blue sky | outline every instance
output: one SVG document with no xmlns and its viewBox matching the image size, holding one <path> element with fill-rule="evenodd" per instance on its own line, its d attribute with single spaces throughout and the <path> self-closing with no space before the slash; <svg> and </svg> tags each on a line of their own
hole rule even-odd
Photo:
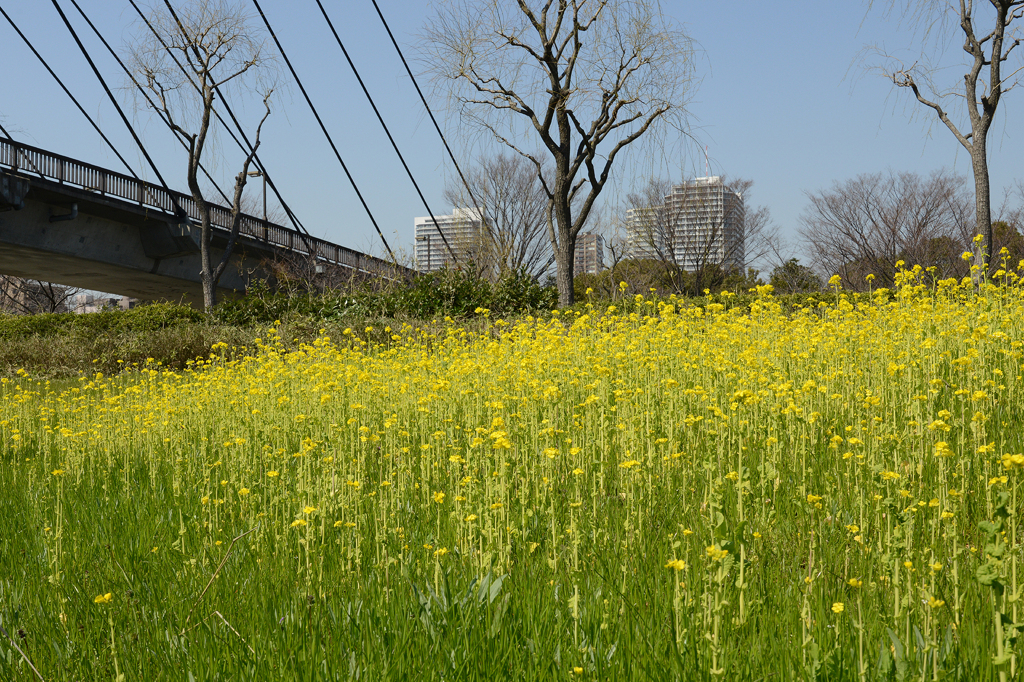
<svg viewBox="0 0 1024 682">
<path fill-rule="evenodd" d="M 900 22 L 863 2 L 806 0 L 724 2 L 663 0 L 663 10 L 683 24 L 699 47 L 697 71 L 701 81 L 691 103 L 692 135 L 709 150 L 711 172 L 755 180 L 749 203 L 767 206 L 799 257 L 798 219 L 807 203 L 805 194 L 861 174 L 887 170 L 927 173 L 946 166 L 969 176 L 970 158 L 943 126 L 879 75 L 866 71 L 860 57 L 868 44 L 895 51 L 917 46 L 914 21 Z M 391 245 L 411 251 L 414 217 L 426 213 L 312 0 L 262 0 L 262 5 Z M 278 93 L 260 153 L 289 203 L 313 234 L 361 250 L 381 254 L 382 245 L 296 87 Z M 449 211 L 441 193 L 451 173 L 443 149 L 369 0 L 326 0 L 325 5 L 435 213 Z M 5 22 L 0 21 L 0 43 L 4 48 L 4 92 L 0 105 L 0 121 L 21 141 L 118 171 L 120 164 Z M 155 179 L 48 0 L 0 0 L 2 4 L 143 178 Z M 1021 165 L 1024 107 L 1018 92 L 1010 92 L 989 138 L 994 205 L 998 205 L 1004 189 L 1024 177 Z M 185 191 L 184 153 L 160 122 L 141 110 L 131 115 L 171 187 Z M 407 56 L 415 56 L 418 37 L 434 11 L 430 3 L 401 0 L 378 0 Z M 126 0 L 78 0 L 116 49 L 131 40 L 134 14 Z M 124 105 L 132 101 L 123 76 L 67 0 L 59 0 Z M 690 156 L 669 169 L 651 164 L 646 172 L 704 175 L 704 154 L 691 145 Z M 241 162 L 237 149 L 223 144 L 214 169 L 226 187 Z M 639 177 L 620 177 L 607 198 L 612 201 Z M 458 152 L 466 152 L 457 121 L 446 122 Z M 252 120 L 260 113 L 255 102 L 232 102 Z M 950 83 L 963 77 L 954 67 L 945 75 Z M 959 49 L 954 45 L 945 58 L 955 63 Z M 644 173 L 643 159 L 633 159 L 637 175 Z"/>
</svg>

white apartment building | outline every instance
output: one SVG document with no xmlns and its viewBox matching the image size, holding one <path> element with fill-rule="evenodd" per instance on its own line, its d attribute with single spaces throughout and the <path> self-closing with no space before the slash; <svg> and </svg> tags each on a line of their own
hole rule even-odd
<svg viewBox="0 0 1024 682">
<path fill-rule="evenodd" d="M 451 255 L 444 242 L 445 238 L 461 265 L 473 259 L 475 254 L 479 254 L 484 244 L 485 232 L 479 209 L 455 208 L 451 215 L 414 218 L 415 240 L 415 254 L 418 270 L 422 272 L 433 272 L 453 263 Z"/>
<path fill-rule="evenodd" d="M 630 255 L 634 258 L 653 258 L 670 261 L 688 271 L 693 271 L 716 263 L 727 269 L 744 269 L 744 225 L 745 209 L 742 195 L 725 185 L 720 176 L 709 176 L 675 185 L 660 206 L 635 208 L 628 211 L 626 223 Z"/>
</svg>

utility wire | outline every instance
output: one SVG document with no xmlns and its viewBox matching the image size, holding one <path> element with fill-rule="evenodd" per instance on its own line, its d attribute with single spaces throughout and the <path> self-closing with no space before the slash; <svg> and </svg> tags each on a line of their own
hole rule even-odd
<svg viewBox="0 0 1024 682">
<path fill-rule="evenodd" d="M 109 88 L 82 42 L 56 0 L 52 0 L 52 3 L 57 10 L 65 24 L 115 108 L 162 185 L 173 205 L 175 214 L 180 218 L 188 220 L 188 215 L 180 205 L 175 195 L 170 189 L 157 167 Z"/>
<path fill-rule="evenodd" d="M 132 176 L 139 182 L 143 182 L 133 169 L 99 127 L 93 119 L 85 110 L 76 98 L 65 85 L 11 18 L 0 5 L 0 12 L 10 24 L 37 58 L 72 101 Z"/>
<path fill-rule="evenodd" d="M 427 210 L 436 229 L 455 264 L 458 264 L 456 256 L 438 223 L 435 214 L 431 209 L 402 154 L 365 85 L 357 69 L 339 36 L 321 1 L 316 0 L 318 6 L 346 59 L 373 110 L 422 202 Z"/>
<path fill-rule="evenodd" d="M 277 198 L 280 204 L 297 230 L 307 236 L 312 237 L 284 200 L 248 138 L 242 126 L 234 114 L 227 100 L 220 91 L 218 86 L 214 85 L 215 95 L 219 98 L 245 143 L 244 147 L 234 135 L 215 108 L 213 111 L 218 120 L 244 152 L 253 154 L 253 160 Z M 129 0 L 174 61 L 185 74 L 198 93 L 202 96 L 202 92 L 198 85 L 193 81 L 189 72 L 180 62 L 135 4 L 134 0 Z M 165 5 L 185 39 L 189 40 L 183 24 L 169 1 L 165 0 Z M 315 248 L 307 239 L 303 238 L 310 255 L 316 257 Z M 198 59 L 200 57 L 197 46 L 193 42 L 192 47 Z"/>
<path fill-rule="evenodd" d="M 170 121 L 151 99 L 145 88 L 141 85 L 84 12 L 76 0 L 70 1 L 121 68 L 143 95 L 149 104 L 171 131 L 175 138 L 187 150 L 188 146 L 174 129 Z M 199 163 L 199 167 L 224 200 L 230 205 L 231 201 L 203 165 Z"/>
<path fill-rule="evenodd" d="M 469 183 L 463 173 L 430 107 L 393 34 L 378 5 L 376 0 L 371 0 L 375 9 L 385 28 L 429 116 L 443 144 L 472 200 L 477 206 L 478 210 L 482 211 L 483 207 L 474 195 Z"/>
<path fill-rule="evenodd" d="M 393 261 L 397 264 L 397 258 L 388 243 L 347 167 L 344 162 L 338 150 L 290 61 L 257 0 L 252 0 L 255 6 L 277 46 L 299 88 L 303 95 L 334 152 L 344 172 L 357 195 L 363 207 L 383 242 Z"/>
<path fill-rule="evenodd" d="M 309 233 L 291 210 L 284 200 L 259 157 L 256 153 L 252 159 L 257 168 L 263 173 L 269 185 L 297 231 L 303 232 L 309 236 Z M 191 80 L 191 76 L 186 68 L 178 59 L 159 33 L 138 6 L 134 0 L 129 0 L 129 2 L 154 36 L 161 44 L 178 67 L 189 79 L 190 84 L 201 94 L 200 88 Z M 252 153 L 253 149 L 240 125 L 225 98 L 220 98 L 239 131 L 245 139 L 246 145 L 242 144 L 217 110 L 213 108 L 213 113 L 231 138 L 244 153 Z M 221 96 L 218 89 L 217 94 Z"/>
</svg>

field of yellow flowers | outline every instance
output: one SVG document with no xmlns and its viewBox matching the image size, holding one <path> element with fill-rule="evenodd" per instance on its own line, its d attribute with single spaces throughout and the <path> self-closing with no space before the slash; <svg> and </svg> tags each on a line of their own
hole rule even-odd
<svg viewBox="0 0 1024 682">
<path fill-rule="evenodd" d="M 950 280 L 926 286 L 917 269 L 900 271 L 895 289 L 854 298 L 836 288 L 809 305 L 784 313 L 765 286 L 749 308 L 643 299 L 514 321 L 490 320 L 481 334 L 451 326 L 441 335 L 388 329 L 390 342 L 370 345 L 352 332 L 289 350 L 274 328 L 248 352 L 215 345 L 213 354 L 179 373 L 151 365 L 110 378 L 98 374 L 58 387 L 25 376 L 0 383 L 0 678 L 7 680 L 379 680 L 1016 679 L 1024 666 L 1019 496 L 1024 464 L 1024 295 L 1013 274 L 979 287 Z"/>
</svg>

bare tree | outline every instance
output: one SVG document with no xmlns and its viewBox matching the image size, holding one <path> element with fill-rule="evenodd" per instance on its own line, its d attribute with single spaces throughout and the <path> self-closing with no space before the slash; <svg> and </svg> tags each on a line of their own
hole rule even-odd
<svg viewBox="0 0 1024 682">
<path fill-rule="evenodd" d="M 16 314 L 59 313 L 71 311 L 71 301 L 81 290 L 77 288 L 36 280 L 26 279 L 0 274 L 0 310 Z"/>
<path fill-rule="evenodd" d="M 427 29 L 431 69 L 468 127 L 488 132 L 532 163 L 548 201 L 547 230 L 555 258 L 560 305 L 572 305 L 575 243 L 621 152 L 649 132 L 654 136 L 682 124 L 686 99 L 693 84 L 693 52 L 689 38 L 661 12 L 659 4 L 654 0 L 445 0 Z M 545 156 L 527 151 L 539 142 Z M 544 173 L 545 159 L 553 163 L 549 174 Z"/>
<path fill-rule="evenodd" d="M 553 257 L 547 234 L 547 198 L 533 165 L 521 156 L 506 153 L 480 158 L 467 177 L 468 188 L 460 182 L 451 181 L 445 189 L 445 198 L 452 204 L 458 206 L 472 206 L 475 201 L 482 215 L 486 239 L 481 242 L 479 253 L 473 254 L 478 270 L 496 279 L 509 272 L 522 270 L 537 280 L 549 270 Z"/>
<path fill-rule="evenodd" d="M 967 272 L 960 255 L 970 242 L 970 194 L 965 188 L 963 178 L 943 169 L 923 178 L 913 173 L 879 173 L 859 176 L 844 182 L 835 182 L 830 189 L 807 193 L 810 204 L 801 216 L 801 234 L 812 256 L 812 263 L 821 275 L 840 274 L 848 287 L 860 288 L 868 275 L 873 275 L 878 286 L 891 286 L 897 261 L 937 268 L 936 277 L 961 276 Z"/>
<path fill-rule="evenodd" d="M 201 216 L 201 276 L 205 307 L 208 312 L 215 303 L 217 282 L 226 269 L 238 237 L 243 192 L 248 180 L 248 170 L 259 146 L 262 127 L 270 113 L 270 98 L 273 88 L 266 80 L 273 61 L 241 5 L 222 0 L 194 0 L 177 10 L 176 15 L 154 9 L 149 19 L 153 29 L 130 47 L 130 57 L 136 80 L 150 92 L 158 110 L 188 147 L 187 179 L 190 192 Z M 265 112 L 256 127 L 251 148 L 245 157 L 234 183 L 230 229 L 226 245 L 219 260 L 214 264 L 210 208 L 199 182 L 200 162 L 209 145 L 214 102 L 228 86 L 259 91 Z"/>
<path fill-rule="evenodd" d="M 931 63 L 926 55 L 911 64 L 879 51 L 884 59 L 882 71 L 898 87 L 910 89 L 918 102 L 931 110 L 971 156 L 975 188 L 975 220 L 974 233 L 982 235 L 981 250 L 976 249 L 976 263 L 980 265 L 992 254 L 993 243 L 987 137 L 1002 96 L 1020 82 L 1022 66 L 1013 67 L 1007 75 L 1003 73 L 1004 64 L 1021 42 L 1021 25 L 1012 25 L 1024 16 L 1024 0 L 948 0 L 893 0 L 916 25 L 923 26 L 922 42 L 927 42 L 934 32 L 940 46 L 960 35 L 963 39 L 963 49 L 967 56 L 962 84 L 943 85 L 935 82 L 934 76 L 944 69 Z M 966 120 L 954 121 L 957 109 L 966 110 Z M 989 5 L 992 12 L 983 11 Z"/>
<path fill-rule="evenodd" d="M 820 291 L 823 287 L 822 280 L 813 269 L 800 264 L 798 258 L 792 258 L 774 268 L 771 273 L 769 282 L 777 293 L 806 293 Z"/>
<path fill-rule="evenodd" d="M 767 207 L 746 208 L 746 199 L 754 183 L 744 178 L 729 182 L 722 175 L 675 184 L 664 179 L 652 179 L 638 192 L 627 194 L 627 223 L 632 247 L 632 257 L 653 259 L 662 263 L 670 286 L 675 292 L 699 293 L 706 288 L 716 288 L 728 273 L 743 273 L 746 264 L 760 261 L 777 250 L 778 232 Z"/>
</svg>

